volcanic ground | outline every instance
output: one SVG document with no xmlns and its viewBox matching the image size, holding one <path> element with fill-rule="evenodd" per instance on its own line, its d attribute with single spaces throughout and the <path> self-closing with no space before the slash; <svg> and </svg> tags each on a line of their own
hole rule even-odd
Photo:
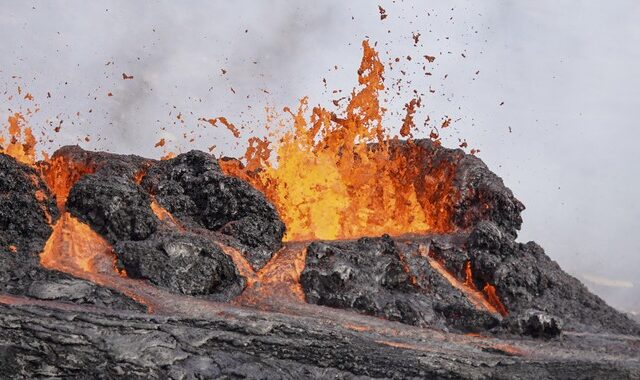
<svg viewBox="0 0 640 380">
<path fill-rule="evenodd" d="M 151 378 L 166 379 L 253 378 L 275 379 L 322 378 L 617 378 L 640 378 L 640 326 L 593 294 L 549 258 L 538 244 L 516 242 L 524 207 L 480 159 L 461 150 L 446 149 L 429 140 L 395 141 L 388 147 L 394 156 L 407 156 L 416 171 L 413 182 L 418 198 L 438 207 L 428 210 L 435 216 L 446 215 L 447 228 L 421 233 L 371 236 L 345 240 L 285 240 L 287 228 L 275 205 L 249 182 L 222 170 L 237 162 L 231 159 L 218 160 L 210 154 L 194 151 L 163 161 L 63 147 L 47 161 L 28 166 L 0 153 L 0 365 L 2 378 Z"/>
</svg>

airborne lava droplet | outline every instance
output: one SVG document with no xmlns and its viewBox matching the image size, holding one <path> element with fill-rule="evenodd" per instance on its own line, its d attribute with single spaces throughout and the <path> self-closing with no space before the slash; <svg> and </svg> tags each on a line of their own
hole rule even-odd
<svg viewBox="0 0 640 380">
<path fill-rule="evenodd" d="M 156 148 L 165 146 L 165 142 L 166 142 L 164 138 L 161 138 L 154 146 L 155 148 L 156 146 Z"/>
<path fill-rule="evenodd" d="M 405 104 L 406 115 L 403 120 L 403 124 L 400 130 L 400 135 L 403 137 L 412 136 L 411 129 L 415 127 L 415 124 L 413 120 L 414 115 L 416 111 L 416 108 L 420 107 L 421 103 L 421 98 L 412 99 L 409 103 Z"/>
<path fill-rule="evenodd" d="M 378 6 L 379 11 L 380 15 L 380 19 L 382 20 L 386 19 L 388 15 L 386 14 L 386 10 L 380 6 Z"/>
<path fill-rule="evenodd" d="M 124 80 L 129 80 L 135 78 L 132 75 L 130 76 L 125 73 L 122 73 L 122 76 Z"/>
<path fill-rule="evenodd" d="M 201 118 L 199 120 L 207 122 L 213 126 L 218 127 L 217 123 L 219 122 L 225 126 L 229 131 L 231 131 L 234 137 L 238 138 L 240 137 L 240 133 L 238 129 L 224 117 L 216 117 L 218 118 L 213 118 L 209 119 Z"/>
<path fill-rule="evenodd" d="M 414 41 L 414 46 L 418 44 L 419 40 L 419 39 L 421 35 L 420 33 L 414 33 L 416 32 L 412 33 L 412 37 Z"/>
</svg>

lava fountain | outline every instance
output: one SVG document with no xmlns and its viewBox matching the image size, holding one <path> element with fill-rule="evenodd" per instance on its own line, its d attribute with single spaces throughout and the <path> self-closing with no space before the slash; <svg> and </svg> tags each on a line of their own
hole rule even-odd
<svg viewBox="0 0 640 380">
<path fill-rule="evenodd" d="M 233 160 L 221 161 L 224 171 L 247 180 L 266 195 L 276 206 L 287 226 L 286 240 L 339 239 L 386 234 L 397 235 L 409 233 L 448 232 L 454 230 L 450 220 L 449 202 L 455 195 L 450 182 L 453 168 L 443 163 L 431 176 L 421 178 L 417 161 L 420 151 L 409 142 L 409 152 L 397 155 L 392 147 L 397 138 L 392 138 L 382 124 L 385 108 L 381 106 L 379 96 L 384 87 L 384 67 L 375 51 L 366 40 L 362 43 L 363 57 L 358 72 L 359 89 L 353 91 L 344 110 L 339 115 L 319 106 L 313 107 L 309 113 L 308 99 L 304 98 L 296 112 L 287 109 L 293 120 L 293 128 L 284 132 L 277 144 L 255 138 L 249 139 L 249 146 L 244 156 L 244 166 Z M 404 124 L 413 124 L 411 120 L 413 113 L 409 110 Z M 272 155 L 271 145 L 275 145 L 276 157 Z M 447 196 L 433 196 L 443 192 L 448 192 Z M 418 186 L 424 191 L 419 195 Z"/>
</svg>

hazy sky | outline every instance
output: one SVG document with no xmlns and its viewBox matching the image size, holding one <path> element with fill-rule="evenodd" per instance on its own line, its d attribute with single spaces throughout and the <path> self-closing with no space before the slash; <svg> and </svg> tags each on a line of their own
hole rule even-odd
<svg viewBox="0 0 640 380">
<path fill-rule="evenodd" d="M 238 155 L 252 130 L 259 134 L 265 121 L 265 107 L 296 106 L 299 98 L 309 95 L 311 104 L 328 104 L 339 96 L 334 90 L 350 91 L 354 86 L 364 38 L 377 42 L 383 62 L 402 58 L 387 75 L 388 82 L 403 77 L 406 93 L 388 96 L 390 111 L 400 111 L 414 88 L 427 94 L 416 119 L 450 117 L 457 121 L 445 136 L 446 146 L 456 146 L 460 137 L 482 152 L 478 155 L 496 172 L 527 207 L 520 241 L 537 240 L 563 267 L 617 307 L 640 312 L 640 201 L 637 195 L 640 155 L 637 148 L 640 103 L 640 3 L 634 0 L 604 1 L 366 1 L 32 1 L 0 0 L 0 92 L 0 118 L 34 104 L 15 98 L 17 86 L 33 95 L 41 110 L 30 121 L 36 131 L 46 130 L 54 141 L 41 147 L 50 151 L 61 145 L 80 143 L 82 147 L 158 157 L 166 152 L 153 146 L 161 138 L 167 139 L 167 150 L 205 149 L 216 144 L 215 154 Z M 245 128 L 237 140 L 227 130 L 196 123 L 199 117 L 222 116 Z M 425 54 L 436 56 L 428 78 L 422 69 Z M 386 125 L 398 125 L 399 116 L 389 112 Z M 377 4 L 386 9 L 388 17 L 381 21 Z M 419 43 L 414 47 L 413 33 L 420 33 Z M 63 119 L 60 133 L 50 132 Z M 428 129 L 421 128 L 417 135 L 428 136 Z M 123 81 L 123 72 L 135 78 Z"/>
</svg>

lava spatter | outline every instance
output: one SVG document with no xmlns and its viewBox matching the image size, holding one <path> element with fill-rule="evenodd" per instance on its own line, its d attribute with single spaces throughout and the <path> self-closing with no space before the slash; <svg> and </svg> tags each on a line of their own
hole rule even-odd
<svg viewBox="0 0 640 380">
<path fill-rule="evenodd" d="M 384 88 L 384 68 L 375 49 L 363 41 L 363 56 L 358 72 L 358 89 L 353 91 L 344 110 L 339 115 L 319 106 L 309 108 L 307 97 L 303 99 L 297 111 L 287 110 L 293 118 L 293 129 L 285 132 L 274 146 L 275 158 L 269 144 L 253 139 L 247 150 L 244 169 L 232 164 L 222 165 L 224 171 L 247 180 L 264 193 L 274 203 L 287 226 L 286 240 L 337 239 L 380 235 L 386 233 L 393 235 L 408 233 L 445 232 L 453 230 L 447 208 L 430 197 L 421 197 L 417 191 L 432 184 L 418 185 L 415 180 L 418 169 L 410 154 L 395 154 L 391 148 L 394 139 L 386 131 L 382 124 L 385 108 L 381 105 L 379 94 Z M 412 116 L 420 102 L 416 100 L 410 103 L 405 127 L 400 132 L 408 136 Z M 418 147 L 408 146 L 410 150 L 418 151 Z"/>
<path fill-rule="evenodd" d="M 31 128 L 25 126 L 25 117 L 19 113 L 15 113 L 7 118 L 7 124 L 4 129 L 8 135 L 8 141 L 0 134 L 0 153 L 4 153 L 15 158 L 17 160 L 22 163 L 33 166 L 35 162 L 36 156 L 35 148 L 36 144 L 36 139 L 33 134 Z"/>
</svg>

